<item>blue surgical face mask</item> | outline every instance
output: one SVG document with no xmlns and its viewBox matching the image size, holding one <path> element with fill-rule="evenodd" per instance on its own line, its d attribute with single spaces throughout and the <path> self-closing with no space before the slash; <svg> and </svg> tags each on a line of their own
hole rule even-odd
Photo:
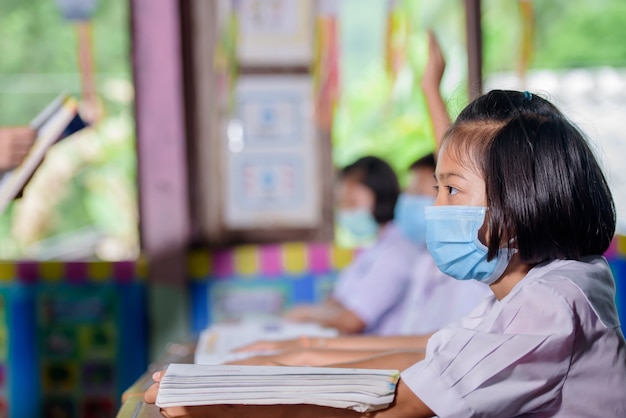
<svg viewBox="0 0 626 418">
<path fill-rule="evenodd" d="M 435 199 L 429 196 L 408 194 L 404 193 L 400 195 L 395 207 L 394 222 L 400 231 L 411 241 L 420 246 L 424 245 L 426 241 L 425 235 L 426 231 L 426 223 L 424 211 L 425 207 L 433 204 Z"/>
<path fill-rule="evenodd" d="M 500 249 L 496 257 L 490 261 L 487 261 L 487 247 L 479 241 L 478 232 L 484 222 L 487 208 L 470 206 L 430 206 L 425 208 L 426 230 L 426 242 L 428 250 L 441 271 L 450 276 L 459 280 L 468 280 L 473 279 L 490 284 L 496 281 L 502 274 L 506 268 L 514 251 L 506 248 Z"/>
<path fill-rule="evenodd" d="M 371 212 L 366 209 L 351 209 L 349 210 L 340 210 L 338 211 L 336 220 L 339 226 L 346 229 L 353 237 L 362 242 L 375 239 L 379 227 Z"/>
</svg>

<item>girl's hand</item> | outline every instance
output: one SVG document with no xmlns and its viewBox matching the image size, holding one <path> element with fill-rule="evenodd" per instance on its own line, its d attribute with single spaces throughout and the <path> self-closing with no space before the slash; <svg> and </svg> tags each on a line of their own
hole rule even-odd
<svg viewBox="0 0 626 418">
<path fill-rule="evenodd" d="M 428 60 L 422 80 L 422 87 L 424 91 L 439 91 L 446 64 L 441 48 L 433 31 L 429 29 L 428 34 Z"/>
<path fill-rule="evenodd" d="M 0 171 L 9 170 L 19 166 L 28 154 L 35 139 L 36 133 L 31 127 L 10 127 L 0 128 Z"/>
<path fill-rule="evenodd" d="M 160 414 L 167 418 L 184 418 L 201 417 L 220 416 L 218 415 L 209 415 L 212 409 L 216 409 L 218 408 L 204 407 L 172 407 L 168 408 L 164 408 L 160 409 Z M 154 372 L 151 378 L 155 381 L 144 394 L 144 402 L 148 404 L 155 404 L 158 393 L 160 382 L 166 370 Z"/>
<path fill-rule="evenodd" d="M 144 401 L 149 404 L 155 404 L 161 379 L 165 372 L 164 370 L 162 371 L 158 371 L 152 374 L 152 378 L 156 383 L 152 384 L 144 394 Z"/>
</svg>

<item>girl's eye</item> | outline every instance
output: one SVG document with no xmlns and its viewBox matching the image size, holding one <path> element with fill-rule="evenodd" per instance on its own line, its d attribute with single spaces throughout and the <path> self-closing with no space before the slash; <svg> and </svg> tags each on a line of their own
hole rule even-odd
<svg viewBox="0 0 626 418">
<path fill-rule="evenodd" d="M 447 190 L 448 188 L 449 195 L 453 196 L 454 195 L 455 195 L 460 191 L 454 187 L 450 186 L 446 186 Z"/>
</svg>

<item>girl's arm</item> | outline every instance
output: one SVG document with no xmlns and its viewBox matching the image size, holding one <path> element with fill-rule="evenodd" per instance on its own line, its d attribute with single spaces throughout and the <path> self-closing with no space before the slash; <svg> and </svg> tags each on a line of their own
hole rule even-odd
<svg viewBox="0 0 626 418">
<path fill-rule="evenodd" d="M 445 133 L 452 123 L 445 103 L 441 95 L 440 87 L 445 68 L 445 60 L 439 44 L 433 32 L 429 30 L 428 34 L 429 42 L 429 51 L 428 62 L 423 75 L 422 83 L 422 87 L 426 100 L 428 109 L 433 127 L 436 143 L 436 150 L 437 152 Z"/>
<path fill-rule="evenodd" d="M 312 349 L 318 350 L 322 349 L 337 350 L 379 350 L 383 351 L 406 348 L 409 349 L 424 349 L 431 334 L 418 336 L 342 336 L 330 338 L 322 337 L 302 337 L 294 339 L 279 341 L 261 341 L 253 343 L 235 350 L 239 352 L 250 351 L 270 351 Z"/>
<path fill-rule="evenodd" d="M 417 349 L 398 349 L 375 354 L 376 355 L 354 361 L 332 364 L 328 364 L 329 367 L 361 368 L 378 369 L 393 369 L 401 371 L 424 359 L 424 351 Z"/>
<path fill-rule="evenodd" d="M 277 354 L 256 356 L 245 359 L 227 363 L 237 365 L 262 365 L 297 366 L 328 366 L 329 364 L 342 363 L 356 361 L 372 357 L 383 353 L 385 351 L 379 350 L 352 350 L 320 349 L 301 349 L 297 350 L 285 351 Z"/>
<path fill-rule="evenodd" d="M 401 351 L 421 354 L 424 353 L 423 348 L 395 348 L 390 350 L 372 349 L 351 350 L 347 349 L 305 349 L 285 351 L 277 354 L 256 356 L 250 358 L 229 363 L 229 364 L 246 365 L 272 365 L 295 366 L 328 366 L 336 364 L 350 364 Z M 381 368 L 389 368 L 382 365 Z"/>
</svg>

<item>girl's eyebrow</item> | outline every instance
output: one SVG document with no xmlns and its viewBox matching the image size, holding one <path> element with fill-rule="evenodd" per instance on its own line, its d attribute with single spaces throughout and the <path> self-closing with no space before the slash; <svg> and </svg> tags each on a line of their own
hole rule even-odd
<svg viewBox="0 0 626 418">
<path fill-rule="evenodd" d="M 434 174 L 435 180 L 443 180 L 447 179 L 451 177 L 457 177 L 466 180 L 466 178 L 462 175 L 458 173 L 454 172 L 448 172 L 446 173 L 442 173 L 438 175 L 436 173 Z"/>
</svg>

